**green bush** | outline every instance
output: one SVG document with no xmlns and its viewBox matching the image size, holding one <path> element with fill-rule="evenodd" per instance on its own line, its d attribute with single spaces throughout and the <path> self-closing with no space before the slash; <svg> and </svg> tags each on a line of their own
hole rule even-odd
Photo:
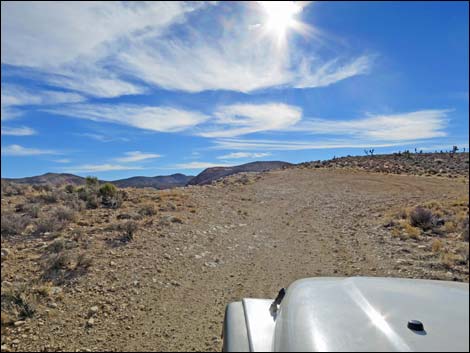
<svg viewBox="0 0 470 353">
<path fill-rule="evenodd" d="M 108 183 L 105 183 L 105 184 L 101 186 L 99 190 L 99 194 L 103 197 L 113 197 L 115 196 L 117 192 L 117 188 L 112 184 Z"/>
</svg>

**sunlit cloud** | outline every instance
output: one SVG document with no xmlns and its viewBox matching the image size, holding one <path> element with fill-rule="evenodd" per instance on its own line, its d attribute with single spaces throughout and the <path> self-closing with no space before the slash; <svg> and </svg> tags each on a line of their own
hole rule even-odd
<svg viewBox="0 0 470 353">
<path fill-rule="evenodd" d="M 28 136 L 37 134 L 37 132 L 33 129 L 29 127 L 24 126 L 20 127 L 7 127 L 2 126 L 1 129 L 1 135 L 20 136 Z"/>
<path fill-rule="evenodd" d="M 53 162 L 58 163 L 64 164 L 71 163 L 71 160 L 66 158 L 62 159 L 57 159 L 53 160 Z"/>
<path fill-rule="evenodd" d="M 321 134 L 348 135 L 365 140 L 378 141 L 401 141 L 425 139 L 443 137 L 447 135 L 445 129 L 449 120 L 448 114 L 453 110 L 445 109 L 439 110 L 422 110 L 397 114 L 377 115 L 370 114 L 364 118 L 344 120 L 309 119 L 292 128 L 292 131 L 304 131 L 313 134 Z"/>
<path fill-rule="evenodd" d="M 82 165 L 72 166 L 62 169 L 63 172 L 72 173 L 84 173 L 101 172 L 114 171 L 135 170 L 141 170 L 145 168 L 138 166 L 121 165 L 109 164 L 84 164 Z"/>
<path fill-rule="evenodd" d="M 214 114 L 216 118 L 213 120 L 214 126 L 199 132 L 199 135 L 206 137 L 231 137 L 264 131 L 281 131 L 300 122 L 302 115 L 302 110 L 298 107 L 277 103 L 270 103 L 266 104 L 236 104 L 219 107 Z"/>
<path fill-rule="evenodd" d="M 295 151 L 306 150 L 329 149 L 354 148 L 373 148 L 386 147 L 401 146 L 405 144 L 401 142 L 377 142 L 371 143 L 367 141 L 353 140 L 347 139 L 308 141 L 297 141 L 275 140 L 243 139 L 219 139 L 214 141 L 215 146 L 212 149 L 231 150 L 250 150 L 257 149 L 273 151 Z M 407 141 L 407 144 L 415 143 L 420 141 Z"/>
<path fill-rule="evenodd" d="M 232 164 L 219 163 L 205 162 L 199 162 L 195 161 L 197 162 L 193 162 L 178 164 L 177 164 L 172 167 L 179 169 L 200 169 L 216 167 L 229 167 L 234 165 Z"/>
<path fill-rule="evenodd" d="M 179 132 L 199 124 L 205 121 L 209 118 L 203 114 L 196 112 L 168 107 L 141 106 L 137 105 L 116 104 L 112 105 L 98 104 L 77 104 L 64 107 L 45 109 L 49 113 L 75 118 L 84 119 L 93 121 L 119 124 L 152 131 L 163 132 Z"/>
<path fill-rule="evenodd" d="M 232 153 L 220 156 L 217 157 L 217 159 L 227 160 L 228 159 L 238 159 L 247 158 L 249 159 L 266 157 L 271 155 L 271 153 L 266 153 L 240 152 L 234 152 Z"/>
<path fill-rule="evenodd" d="M 118 162 L 124 163 L 140 161 L 151 159 L 160 158 L 161 156 L 160 154 L 150 153 L 146 153 L 138 151 L 133 151 L 129 152 L 125 152 L 125 157 L 114 158 Z"/>
<path fill-rule="evenodd" d="M 3 2 L 2 7 L 2 63 L 33 70 L 39 79 L 50 85 L 96 97 L 114 97 L 147 93 L 150 85 L 172 90 L 195 92 L 210 90 L 227 90 L 250 92 L 261 89 L 281 87 L 311 88 L 330 85 L 341 80 L 369 72 L 373 56 L 360 55 L 343 52 L 336 56 L 324 56 L 317 52 L 307 52 L 304 48 L 293 45 L 282 45 L 282 51 L 269 33 L 284 40 L 288 31 L 295 35 L 305 35 L 319 31 L 304 24 L 299 17 L 304 5 L 294 2 L 212 4 L 201 2 L 139 2 L 131 5 L 123 2 L 31 3 Z M 203 27 L 195 26 L 190 15 L 196 11 L 209 11 L 215 6 L 231 6 L 233 11 L 223 13 L 224 19 L 210 24 L 215 28 L 210 33 Z M 232 22 L 237 22 L 238 26 L 226 26 Z M 182 31 L 188 35 L 179 36 Z"/>
<path fill-rule="evenodd" d="M 24 147 L 20 145 L 14 144 L 12 145 L 6 146 L 1 148 L 1 154 L 5 156 L 34 156 L 41 155 L 60 154 L 59 152 L 52 150 L 32 148 Z"/>
</svg>

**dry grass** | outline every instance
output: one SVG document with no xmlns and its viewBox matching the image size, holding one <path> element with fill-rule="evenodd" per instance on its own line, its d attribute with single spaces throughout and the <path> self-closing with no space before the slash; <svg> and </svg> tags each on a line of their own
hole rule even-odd
<svg viewBox="0 0 470 353">
<path fill-rule="evenodd" d="M 443 245 L 442 241 L 438 239 L 434 239 L 432 243 L 432 251 L 435 253 L 442 251 Z"/>
</svg>

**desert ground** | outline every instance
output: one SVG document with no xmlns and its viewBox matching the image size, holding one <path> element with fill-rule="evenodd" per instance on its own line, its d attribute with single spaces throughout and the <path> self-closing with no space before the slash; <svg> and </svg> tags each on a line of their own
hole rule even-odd
<svg viewBox="0 0 470 353">
<path fill-rule="evenodd" d="M 2 351 L 205 351 L 221 351 L 221 335 L 225 304 L 245 297 L 273 298 L 280 289 L 301 278 L 319 276 L 371 276 L 421 278 L 469 282 L 468 240 L 468 175 L 456 177 L 376 173 L 352 168 L 327 168 L 304 165 L 270 172 L 236 174 L 208 185 L 183 187 L 169 190 L 126 189 L 122 204 L 117 208 L 99 207 L 92 209 L 77 206 L 77 211 L 57 227 L 52 226 L 43 232 L 37 230 L 38 225 L 25 224 L 19 235 L 3 235 L 3 219 L 28 212 L 22 204 L 49 191 L 31 189 L 23 194 L 2 197 Z M 417 207 L 432 212 L 433 220 L 426 226 L 412 223 Z M 37 219 L 48 214 L 62 202 L 60 198 L 40 203 Z"/>
</svg>

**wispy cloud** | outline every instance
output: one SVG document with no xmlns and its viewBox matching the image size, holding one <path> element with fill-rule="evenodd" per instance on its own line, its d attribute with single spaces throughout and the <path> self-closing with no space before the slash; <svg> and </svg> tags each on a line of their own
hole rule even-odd
<svg viewBox="0 0 470 353">
<path fill-rule="evenodd" d="M 7 64 L 32 68 L 45 75 L 43 79 L 50 84 L 100 97 L 113 97 L 128 94 L 135 94 L 144 92 L 143 86 L 124 80 L 118 73 L 109 69 L 109 59 L 125 48 L 137 36 L 152 34 L 156 37 L 174 23 L 183 20 L 185 14 L 203 5 L 195 3 L 181 3 L 177 2 L 159 3 L 155 2 L 130 4 L 123 2 L 102 3 L 98 2 L 69 3 L 11 3 L 2 3 L 2 51 L 1 62 Z"/>
<path fill-rule="evenodd" d="M 227 164 L 223 163 L 221 164 L 209 162 L 201 162 L 195 161 L 197 162 L 193 162 L 178 164 L 175 165 L 171 168 L 186 169 L 201 169 L 215 167 L 229 167 L 234 165 L 232 164 Z"/>
<path fill-rule="evenodd" d="M 67 103 L 76 103 L 86 101 L 85 97 L 79 94 L 71 92 L 56 91 L 50 90 L 35 90 L 27 89 L 18 85 L 4 84 L 2 82 L 1 97 L 1 121 L 11 120 L 22 115 L 22 111 L 17 108 L 24 106 L 32 106 L 51 105 Z"/>
<path fill-rule="evenodd" d="M 72 173 L 103 172 L 112 171 L 135 170 L 141 170 L 145 168 L 138 166 L 121 165 L 111 164 L 84 164 L 82 165 L 72 166 L 61 169 L 65 172 Z"/>
<path fill-rule="evenodd" d="M 2 7 L 2 63 L 22 67 L 27 67 L 43 74 L 43 80 L 49 84 L 99 97 L 114 97 L 129 94 L 141 94 L 148 90 L 140 82 L 171 90 L 194 92 L 209 90 L 230 90 L 244 92 L 283 86 L 301 88 L 326 86 L 347 78 L 368 73 L 373 56 L 347 53 L 345 48 L 338 48 L 339 55 L 325 56 L 325 51 L 307 52 L 304 47 L 292 45 L 281 48 L 266 33 L 263 23 L 265 15 L 260 4 L 231 3 L 231 11 L 219 11 L 220 17 L 210 16 L 214 6 L 229 6 L 225 4 L 198 2 L 140 2 L 131 5 L 125 2 L 27 3 L 6 2 Z M 190 14 L 196 11 L 207 12 L 208 18 L 215 18 L 206 26 L 197 26 Z M 237 21 L 237 26 L 229 25 Z"/>
<path fill-rule="evenodd" d="M 68 103 L 76 103 L 84 101 L 86 98 L 79 94 L 71 92 L 56 91 L 50 90 L 32 90 L 16 85 L 6 84 L 2 84 L 1 100 L 3 106 L 41 105 Z"/>
<path fill-rule="evenodd" d="M 20 127 L 3 127 L 2 125 L 1 130 L 1 135 L 22 136 L 28 136 L 37 134 L 37 132 L 33 129 L 29 127 L 24 126 Z"/>
<path fill-rule="evenodd" d="M 274 140 L 242 139 L 221 139 L 213 141 L 215 144 L 214 149 L 230 150 L 248 150 L 257 149 L 275 151 L 287 151 L 304 150 L 327 149 L 352 148 L 373 148 L 399 146 L 404 145 L 404 142 L 381 142 L 377 141 L 373 143 L 365 141 L 347 139 L 308 141 L 296 141 Z M 407 141 L 405 144 L 412 144 L 420 141 Z"/>
<path fill-rule="evenodd" d="M 315 134 L 322 134 L 349 135 L 356 138 L 360 138 L 364 140 L 381 141 L 402 141 L 434 138 L 446 136 L 445 128 L 449 120 L 448 115 L 452 110 L 444 109 L 439 110 L 421 110 L 412 112 L 384 115 L 370 115 L 364 118 L 345 120 L 310 119 L 290 129 L 292 131 L 303 131 Z"/>
<path fill-rule="evenodd" d="M 270 131 L 283 130 L 298 123 L 301 119 L 302 115 L 302 110 L 298 107 L 277 103 L 268 103 L 266 104 L 236 104 L 223 106 L 219 107 L 215 113 L 216 118 L 213 122 L 215 126 L 202 131 L 198 134 L 205 137 L 232 137 L 262 131 Z"/>
<path fill-rule="evenodd" d="M 54 162 L 64 164 L 71 163 L 71 160 L 66 158 L 62 159 L 58 159 L 52 161 Z"/>
<path fill-rule="evenodd" d="M 41 155 L 56 154 L 60 154 L 57 152 L 58 151 L 33 148 L 24 147 L 20 145 L 15 144 L 7 146 L 1 148 L 1 154 L 7 156 L 32 156 Z"/>
<path fill-rule="evenodd" d="M 271 153 L 266 153 L 240 152 L 234 152 L 232 153 L 220 156 L 217 157 L 217 159 L 227 160 L 228 159 L 236 159 L 249 158 L 249 159 L 266 157 L 271 155 Z"/>
<path fill-rule="evenodd" d="M 175 132 L 182 131 L 206 121 L 209 117 L 201 113 L 169 107 L 160 107 L 131 105 L 117 104 L 113 105 L 95 104 L 77 104 L 43 110 L 47 112 L 70 117 L 90 120 L 100 122 L 106 122 L 130 126 L 151 131 L 166 132 Z"/>
<path fill-rule="evenodd" d="M 115 158 L 115 161 L 123 163 L 133 162 L 146 160 L 151 159 L 153 159 L 161 157 L 161 155 L 153 153 L 146 153 L 138 151 L 133 151 L 131 152 L 126 152 L 124 157 Z"/>
<path fill-rule="evenodd" d="M 94 133 L 81 133 L 76 135 L 81 136 L 82 136 L 93 139 L 97 141 L 104 142 L 110 142 L 117 141 L 128 142 L 129 140 L 128 138 L 112 136 L 110 136 Z"/>
</svg>

